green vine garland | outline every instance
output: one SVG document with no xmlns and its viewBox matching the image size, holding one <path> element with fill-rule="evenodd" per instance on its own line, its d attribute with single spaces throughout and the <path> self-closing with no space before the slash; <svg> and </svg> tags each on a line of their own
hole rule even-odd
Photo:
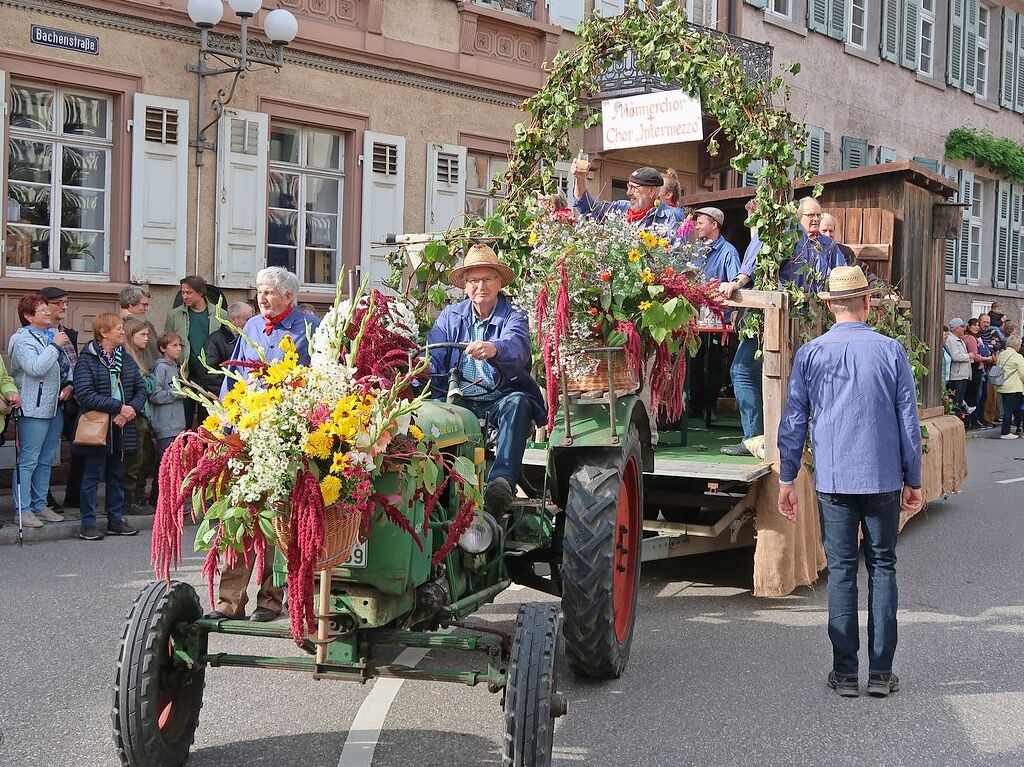
<svg viewBox="0 0 1024 767">
<path fill-rule="evenodd" d="M 600 90 L 599 75 L 632 52 L 638 70 L 680 87 L 685 92 L 700 99 L 704 112 L 716 118 L 718 126 L 705 143 L 712 157 L 719 153 L 719 134 L 738 149 L 730 165 L 741 172 L 753 158 L 763 160 L 757 191 L 757 210 L 745 223 L 757 228 L 763 244 L 757 262 L 755 288 L 776 290 L 779 272 L 798 239 L 792 190 L 794 167 L 798 180 L 809 180 L 811 173 L 801 160 L 807 132 L 788 110 L 772 106 L 777 97 L 786 102 L 791 94 L 781 75 L 764 82 L 748 82 L 739 57 L 725 39 L 708 36 L 686 22 L 685 14 L 674 8 L 654 8 L 645 3 L 630 3 L 622 14 L 610 18 L 594 17 L 579 27 L 580 42 L 573 50 L 559 52 L 549 67 L 545 86 L 522 104 L 531 121 L 516 125 L 513 149 L 505 179 L 505 195 L 493 217 L 472 219 L 424 248 L 406 295 L 414 301 L 420 317 L 440 309 L 448 300 L 444 278 L 469 242 L 485 239 L 495 242 L 497 250 L 519 276 L 527 275 L 530 255 L 529 226 L 536 214 L 536 193 L 556 190 L 551 171 L 556 162 L 573 155 L 570 131 L 599 124 L 601 110 L 589 98 Z M 405 253 L 392 254 L 392 285 L 397 287 L 408 261 Z M 758 312 L 748 312 L 750 321 L 743 334 L 753 336 L 759 326 Z M 797 75 L 799 64 L 785 70 Z"/>
<path fill-rule="evenodd" d="M 1024 184 L 1024 145 L 1004 137 L 996 137 L 991 131 L 965 126 L 953 130 L 948 134 L 945 148 L 946 156 L 952 159 L 971 159 L 977 164 L 1014 183 Z"/>
</svg>

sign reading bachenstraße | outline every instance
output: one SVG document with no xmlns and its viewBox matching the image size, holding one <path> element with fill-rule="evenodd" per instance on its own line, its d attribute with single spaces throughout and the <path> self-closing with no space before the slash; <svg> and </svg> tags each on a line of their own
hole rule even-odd
<svg viewBox="0 0 1024 767">
<path fill-rule="evenodd" d="M 608 150 L 641 146 L 697 141 L 703 139 L 701 105 L 699 99 L 690 96 L 681 90 L 674 90 L 602 101 L 603 150 Z"/>
</svg>

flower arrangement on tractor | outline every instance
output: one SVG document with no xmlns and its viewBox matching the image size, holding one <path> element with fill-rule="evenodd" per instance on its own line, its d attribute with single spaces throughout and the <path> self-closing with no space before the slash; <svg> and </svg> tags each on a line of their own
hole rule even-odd
<svg viewBox="0 0 1024 767">
<path fill-rule="evenodd" d="M 693 226 L 689 218 L 679 231 L 658 232 L 639 228 L 620 216 L 578 220 L 544 216 L 534 223 L 530 237 L 535 258 L 532 273 L 526 276 L 525 300 L 533 309 L 538 344 L 544 361 L 550 426 L 558 401 L 559 377 L 563 374 L 577 386 L 585 387 L 596 377 L 608 377 L 601 358 L 578 353 L 592 347 L 622 347 L 624 355 L 617 380 L 629 391 L 645 380 L 650 389 L 652 411 L 660 411 L 668 420 L 676 420 L 682 415 L 686 361 L 696 343 L 695 324 L 702 308 L 720 321 L 724 307 L 715 282 L 705 284 L 695 266 L 706 248 L 700 241 L 686 242 Z"/>
<path fill-rule="evenodd" d="M 193 519 L 200 519 L 195 548 L 209 551 L 203 570 L 213 603 L 213 580 L 221 564 L 231 566 L 242 556 L 260 572 L 274 545 L 286 556 L 292 636 L 297 642 L 314 629 L 314 573 L 345 561 L 356 544 L 382 519 L 404 530 L 422 550 L 422 530 L 415 529 L 410 521 L 412 504 L 423 503 L 426 517 L 448 484 L 458 484 L 463 502 L 433 563 L 442 560 L 471 522 L 481 500 L 473 464 L 463 457 L 450 458 L 433 447 L 416 422 L 416 414 L 427 395 L 415 389 L 427 366 L 409 364 L 416 351 L 415 320 L 400 300 L 374 291 L 353 301 L 337 301 L 310 339 L 311 364 L 300 365 L 294 342 L 288 335 L 281 342 L 284 358 L 269 365 L 265 360 L 244 366 L 242 372 L 226 371 L 233 383 L 220 402 L 191 387 L 187 392 L 211 413 L 197 431 L 183 433 L 168 450 L 158 473 L 161 490 L 152 543 L 152 560 L 157 575 L 166 579 L 179 562 L 185 506 L 190 501 Z M 411 475 L 415 486 L 404 496 L 379 492 L 376 480 L 392 472 Z"/>
</svg>

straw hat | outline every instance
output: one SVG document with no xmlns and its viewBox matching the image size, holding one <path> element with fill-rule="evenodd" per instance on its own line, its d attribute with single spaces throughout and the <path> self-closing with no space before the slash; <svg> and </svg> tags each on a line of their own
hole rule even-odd
<svg viewBox="0 0 1024 767">
<path fill-rule="evenodd" d="M 460 288 L 465 288 L 465 272 L 471 269 L 485 267 L 493 269 L 499 273 L 504 288 L 514 280 L 515 276 L 511 268 L 499 262 L 497 255 L 492 248 L 484 244 L 475 244 L 469 250 L 465 257 L 462 266 L 452 270 L 449 275 L 449 283 Z"/>
<path fill-rule="evenodd" d="M 819 298 L 824 301 L 843 299 L 872 294 L 878 292 L 879 288 L 869 285 L 866 277 L 862 269 L 856 266 L 839 266 L 831 270 L 829 277 L 828 286 L 829 290 L 818 294 Z"/>
</svg>

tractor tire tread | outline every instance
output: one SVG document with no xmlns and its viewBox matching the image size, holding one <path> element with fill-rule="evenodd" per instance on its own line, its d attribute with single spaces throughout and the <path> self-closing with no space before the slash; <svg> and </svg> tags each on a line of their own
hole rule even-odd
<svg viewBox="0 0 1024 767">
<path fill-rule="evenodd" d="M 551 712 L 552 695 L 557 687 L 555 672 L 559 632 L 559 619 L 557 607 L 552 604 L 523 604 L 518 612 L 508 671 L 504 705 L 505 734 L 503 740 L 502 767 L 547 767 L 551 765 L 554 722 Z"/>
</svg>

